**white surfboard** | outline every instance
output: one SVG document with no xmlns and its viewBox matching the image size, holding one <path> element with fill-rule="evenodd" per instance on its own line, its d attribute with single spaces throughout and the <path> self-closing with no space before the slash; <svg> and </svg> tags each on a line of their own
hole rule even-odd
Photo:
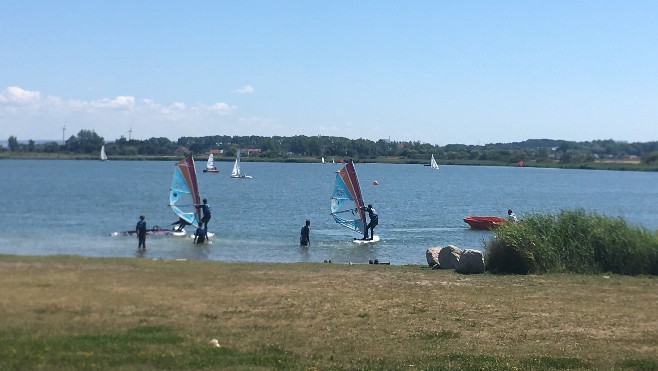
<svg viewBox="0 0 658 371">
<path fill-rule="evenodd" d="M 380 237 L 378 235 L 374 235 L 372 239 L 367 240 L 359 239 L 354 239 L 353 242 L 359 244 L 363 244 L 374 243 L 380 241 Z"/>
<path fill-rule="evenodd" d="M 215 233 L 211 232 L 207 232 L 207 235 L 208 239 L 214 237 L 215 235 Z M 189 235 L 190 238 L 194 239 L 195 235 L 193 234 Z"/>
</svg>

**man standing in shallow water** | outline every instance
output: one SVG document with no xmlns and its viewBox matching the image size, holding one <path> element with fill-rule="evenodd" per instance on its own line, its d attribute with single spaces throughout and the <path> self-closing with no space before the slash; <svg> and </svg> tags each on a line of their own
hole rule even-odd
<svg viewBox="0 0 658 371">
<path fill-rule="evenodd" d="M 200 221 L 202 223 L 203 223 L 206 230 L 208 229 L 208 223 L 211 218 L 211 212 L 210 207 L 208 204 L 207 199 L 204 198 L 202 201 L 204 203 L 200 204 L 195 204 L 195 207 L 202 210 L 202 217 Z"/>
<path fill-rule="evenodd" d="M 307 219 L 304 226 L 302 227 L 300 235 L 300 245 L 304 246 L 308 246 L 310 243 L 310 230 L 309 228 L 310 224 L 310 220 Z"/>
<path fill-rule="evenodd" d="M 146 247 L 145 243 L 146 237 L 146 226 L 145 217 L 144 215 L 140 215 L 139 220 L 136 225 L 136 232 L 138 239 L 138 249 L 143 248 L 145 251 Z"/>
</svg>

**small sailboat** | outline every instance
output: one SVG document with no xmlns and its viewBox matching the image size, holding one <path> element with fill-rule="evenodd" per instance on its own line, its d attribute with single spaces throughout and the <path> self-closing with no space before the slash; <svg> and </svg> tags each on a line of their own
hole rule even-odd
<svg viewBox="0 0 658 371">
<path fill-rule="evenodd" d="M 331 200 L 331 215 L 337 223 L 363 236 L 367 224 L 363 199 L 361 193 L 360 187 L 353 162 L 349 161 L 337 172 Z M 376 242 L 380 240 L 379 236 L 374 235 L 371 240 L 355 239 L 352 242 L 359 243 L 369 243 Z"/>
<path fill-rule="evenodd" d="M 253 177 L 251 176 L 242 174 L 241 172 L 240 161 L 240 151 L 238 151 L 237 154 L 235 162 L 232 171 L 230 178 L 246 179 L 250 179 Z"/>
<path fill-rule="evenodd" d="M 214 157 L 212 153 L 210 153 L 207 161 L 206 168 L 202 171 L 205 173 L 219 173 L 219 169 L 214 166 Z"/>
<path fill-rule="evenodd" d="M 107 159 L 108 159 L 105 151 L 105 147 L 104 144 L 101 148 L 100 155 L 100 160 L 103 161 L 107 161 Z"/>
<path fill-rule="evenodd" d="M 325 164 L 325 160 L 324 157 L 321 157 L 321 160 L 322 164 Z"/>
<path fill-rule="evenodd" d="M 433 153 L 431 156 L 430 167 L 437 170 L 439 169 L 439 167 L 433 155 Z"/>
</svg>

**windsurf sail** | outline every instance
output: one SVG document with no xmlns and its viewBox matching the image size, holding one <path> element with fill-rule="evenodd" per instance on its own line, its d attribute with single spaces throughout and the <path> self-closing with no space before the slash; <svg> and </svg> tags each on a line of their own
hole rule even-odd
<svg viewBox="0 0 658 371">
<path fill-rule="evenodd" d="M 105 148 L 104 144 L 101 148 L 100 155 L 100 160 L 102 161 L 106 161 L 107 159 L 106 150 L 105 152 Z"/>
<path fill-rule="evenodd" d="M 363 234 L 366 224 L 366 220 L 365 213 L 362 209 L 364 204 L 358 180 L 353 162 L 349 161 L 337 172 L 331 200 L 331 214 L 336 222 L 358 233 Z"/>
<path fill-rule="evenodd" d="M 200 218 L 200 210 L 194 206 L 200 204 L 200 199 L 195 166 L 193 158 L 191 156 L 177 162 L 174 171 L 173 178 L 169 195 L 169 205 L 177 216 L 182 219 L 195 226 L 199 224 Z"/>
</svg>

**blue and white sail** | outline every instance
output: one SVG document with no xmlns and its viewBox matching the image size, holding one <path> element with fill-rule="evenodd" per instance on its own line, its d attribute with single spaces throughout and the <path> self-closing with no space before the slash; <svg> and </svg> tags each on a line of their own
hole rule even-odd
<svg viewBox="0 0 658 371">
<path fill-rule="evenodd" d="M 331 215 L 337 223 L 353 231 L 363 234 L 365 229 L 366 221 L 365 213 L 362 208 L 364 204 L 357 176 L 352 161 L 350 161 L 336 173 L 336 177 L 331 200 Z"/>
<path fill-rule="evenodd" d="M 196 172 L 194 161 L 192 157 L 188 157 L 178 162 L 175 167 L 169 196 L 169 205 L 178 217 L 193 225 L 198 225 L 200 218 L 200 210 L 194 206 L 200 204 L 200 198 L 198 188 Z"/>
</svg>

